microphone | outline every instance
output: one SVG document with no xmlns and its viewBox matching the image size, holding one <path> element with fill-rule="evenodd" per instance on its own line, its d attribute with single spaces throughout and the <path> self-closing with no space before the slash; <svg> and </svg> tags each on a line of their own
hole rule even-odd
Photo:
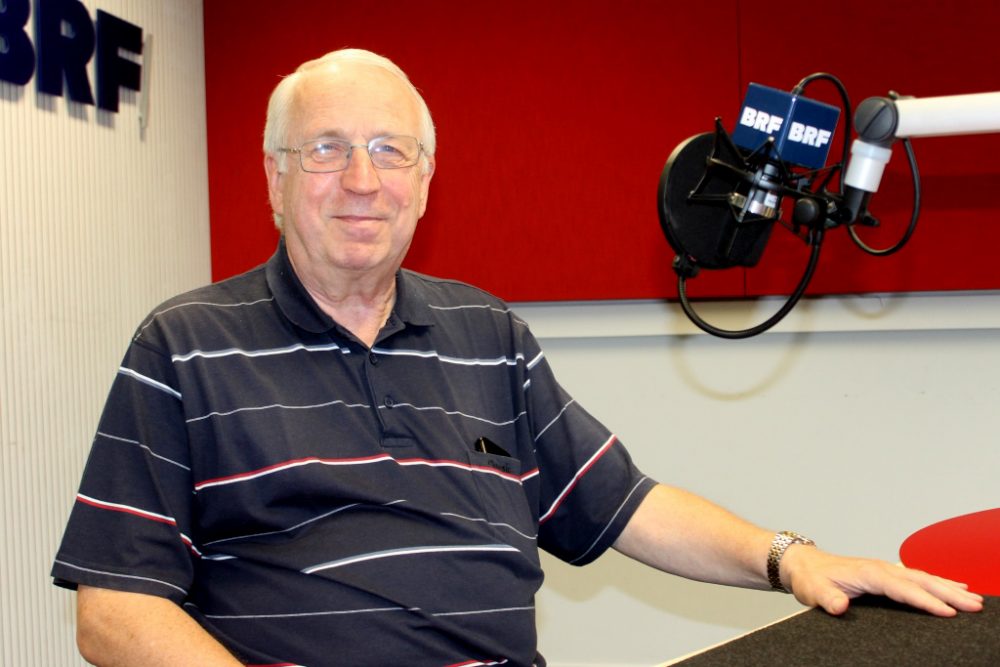
<svg viewBox="0 0 1000 667">
<path fill-rule="evenodd" d="M 790 93 L 751 82 L 731 136 L 716 117 L 714 132 L 692 136 L 676 147 L 662 170 L 658 190 L 659 224 L 676 255 L 672 265 L 678 277 L 679 303 L 694 325 L 715 336 L 732 339 L 748 338 L 771 328 L 791 310 L 804 293 L 816 266 L 826 230 L 843 225 L 860 250 L 881 257 L 897 252 L 910 240 L 920 213 L 921 185 L 910 138 L 1000 132 L 1000 91 L 919 99 L 890 93 L 888 98 L 868 98 L 857 108 L 857 135 L 848 157 L 848 145 L 852 132 L 851 106 L 846 89 L 837 77 L 821 72 L 804 77 Z M 811 255 L 800 282 L 785 304 L 764 323 L 744 330 L 730 331 L 713 327 L 698 316 L 687 299 L 686 280 L 697 275 L 701 268 L 720 269 L 757 266 L 774 223 L 782 219 L 781 201 L 788 196 L 795 200 L 790 229 L 811 247 Z M 910 224 L 898 242 L 888 248 L 874 249 L 863 243 L 854 227 L 880 225 L 869 212 L 868 203 L 878 188 L 895 141 L 903 143 L 913 179 L 914 197 Z M 828 168 L 825 164 L 840 116 L 839 108 L 801 96 L 806 86 L 819 78 L 832 82 L 839 91 L 846 117 L 842 160 Z M 839 191 L 831 192 L 826 186 L 843 170 Z"/>
<path fill-rule="evenodd" d="M 727 134 L 717 117 L 715 132 L 695 136 L 680 144 L 667 161 L 661 176 L 659 192 L 661 225 L 669 243 L 678 255 L 674 265 L 676 271 L 689 277 L 696 275 L 699 267 L 718 269 L 740 266 L 751 267 L 758 263 L 774 222 L 781 218 L 783 196 L 806 194 L 802 186 L 824 168 L 840 115 L 839 107 L 751 82 L 748 88 L 732 135 Z M 797 223 L 814 225 L 821 212 L 798 211 Z"/>
<path fill-rule="evenodd" d="M 840 108 L 800 95 L 806 84 L 819 77 L 834 80 L 846 102 L 846 92 L 838 80 L 830 74 L 818 73 L 804 79 L 791 93 L 753 83 L 748 86 L 732 136 L 724 129 L 720 118 L 715 119 L 715 132 L 696 135 L 679 144 L 668 159 L 661 174 L 658 192 L 660 225 L 668 241 L 677 254 L 672 265 L 678 277 L 679 302 L 691 321 L 704 331 L 723 338 L 747 338 L 769 329 L 791 310 L 804 293 L 816 267 L 826 227 L 838 224 L 843 212 L 825 189 L 840 165 L 827 170 L 826 161 L 840 117 Z M 782 218 L 781 204 L 784 197 L 794 197 L 793 232 L 807 227 L 806 241 L 811 247 L 811 256 L 798 286 L 781 309 L 764 323 L 746 330 L 728 331 L 711 326 L 696 315 L 686 296 L 686 279 L 696 276 L 701 268 L 717 269 L 757 266 L 775 222 Z"/>
</svg>

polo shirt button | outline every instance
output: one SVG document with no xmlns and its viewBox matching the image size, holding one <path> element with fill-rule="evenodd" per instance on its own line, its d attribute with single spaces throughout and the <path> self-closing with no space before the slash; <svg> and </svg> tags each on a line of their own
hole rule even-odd
<svg viewBox="0 0 1000 667">
<path fill-rule="evenodd" d="M 395 405 L 395 401 L 393 397 L 391 396 L 386 396 L 384 400 L 384 405 L 391 408 Z"/>
<path fill-rule="evenodd" d="M 378 359 L 377 355 L 373 352 L 369 352 L 369 360 L 372 365 L 377 365 L 378 363 Z"/>
</svg>

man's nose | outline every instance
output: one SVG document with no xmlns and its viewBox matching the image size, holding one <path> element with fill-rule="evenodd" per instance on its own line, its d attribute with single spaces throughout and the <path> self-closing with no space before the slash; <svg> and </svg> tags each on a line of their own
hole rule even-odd
<svg viewBox="0 0 1000 667">
<path fill-rule="evenodd" d="M 353 145 L 349 154 L 347 167 L 341 172 L 341 184 L 343 189 L 362 194 L 366 194 L 376 191 L 381 187 L 378 172 L 371 159 L 366 145 Z"/>
</svg>

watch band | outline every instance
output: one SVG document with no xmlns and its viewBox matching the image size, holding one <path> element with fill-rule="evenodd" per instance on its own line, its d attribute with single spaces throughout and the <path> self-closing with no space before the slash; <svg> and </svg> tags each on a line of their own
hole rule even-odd
<svg viewBox="0 0 1000 667">
<path fill-rule="evenodd" d="M 782 531 L 777 533 L 771 543 L 767 559 L 767 574 L 769 582 L 773 590 L 789 593 L 790 591 L 783 586 L 780 577 L 780 562 L 787 548 L 793 544 L 799 544 L 815 546 L 815 541 L 792 531 Z"/>
</svg>

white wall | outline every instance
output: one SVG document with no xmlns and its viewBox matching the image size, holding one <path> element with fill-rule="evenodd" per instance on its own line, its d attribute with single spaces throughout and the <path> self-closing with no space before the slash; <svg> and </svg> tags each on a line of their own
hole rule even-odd
<svg viewBox="0 0 1000 667">
<path fill-rule="evenodd" d="M 833 551 L 898 561 L 898 546 L 914 530 L 941 519 L 1000 505 L 995 473 L 1000 467 L 1000 410 L 1000 294 L 983 293 L 831 298 L 803 302 L 778 332 L 740 342 L 683 333 L 694 331 L 676 307 L 660 303 L 522 305 L 517 310 L 531 322 L 561 380 L 574 396 L 618 433 L 644 471 L 658 479 L 696 491 L 766 527 L 799 530 Z M 592 665 L 652 665 L 733 637 L 799 609 L 789 596 L 698 584 L 657 573 L 612 552 L 587 568 L 574 568 L 547 558 L 547 584 L 539 598 L 540 646 L 553 667 Z M 764 319 L 748 304 L 716 304 L 705 318 L 731 329 Z"/>
<path fill-rule="evenodd" d="M 52 586 L 48 573 L 75 493 L 103 401 L 132 331 L 149 309 L 164 297 L 210 280 L 202 16 L 202 0 L 84 0 L 92 20 L 98 8 L 142 27 L 146 36 L 153 35 L 152 50 L 143 59 L 150 68 L 148 128 L 139 130 L 138 95 L 124 90 L 119 114 L 107 113 L 57 97 L 37 94 L 34 81 L 23 87 L 0 82 L 0 426 L 0 580 L 0 664 L 47 667 L 82 664 L 73 642 L 72 594 Z"/>
</svg>

